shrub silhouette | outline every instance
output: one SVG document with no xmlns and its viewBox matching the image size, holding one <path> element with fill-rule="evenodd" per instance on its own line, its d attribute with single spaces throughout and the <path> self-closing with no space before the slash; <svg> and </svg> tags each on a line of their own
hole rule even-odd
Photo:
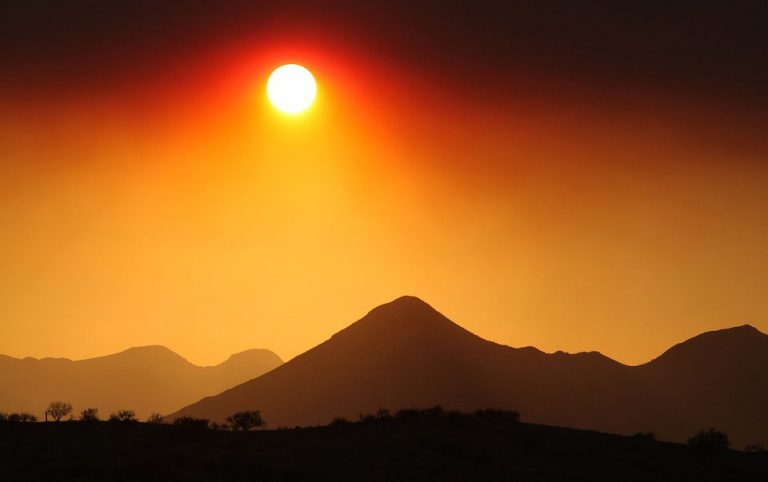
<svg viewBox="0 0 768 482">
<path fill-rule="evenodd" d="M 225 431 L 229 430 L 229 425 L 225 424 L 220 424 L 216 422 L 211 422 L 208 424 L 208 428 L 213 431 Z"/>
<path fill-rule="evenodd" d="M 520 420 L 520 415 L 518 411 L 508 410 L 484 409 L 469 413 L 452 410 L 445 410 L 440 405 L 429 408 L 409 408 L 398 410 L 393 417 L 387 409 L 381 409 L 374 414 L 359 414 L 358 423 L 365 424 L 397 423 L 405 425 L 432 425 L 436 424 L 461 425 L 476 423 L 491 424 L 517 424 Z M 339 425 L 341 421 L 334 420 L 331 425 Z"/>
<path fill-rule="evenodd" d="M 208 429 L 209 425 L 209 420 L 207 419 L 196 418 L 188 416 L 181 416 L 183 417 L 176 418 L 173 423 L 174 426 L 185 428 L 187 429 L 202 430 Z"/>
<path fill-rule="evenodd" d="M 46 414 L 51 416 L 54 420 L 54 421 L 58 422 L 64 417 L 72 413 L 72 405 L 68 403 L 61 401 L 54 401 L 49 404 Z"/>
<path fill-rule="evenodd" d="M 160 424 L 164 423 L 163 416 L 160 414 L 155 412 L 155 413 L 150 414 L 150 415 L 147 419 L 147 423 L 154 424 Z"/>
<path fill-rule="evenodd" d="M 406 424 L 419 423 L 423 421 L 432 420 L 439 418 L 443 415 L 443 409 L 439 405 L 431 408 L 425 409 L 411 408 L 398 410 L 395 415 L 395 418 L 400 422 Z"/>
<path fill-rule="evenodd" d="M 8 422 L 17 423 L 26 423 L 37 422 L 37 418 L 36 416 L 26 412 L 21 412 L 17 413 L 11 413 L 7 418 Z"/>
<path fill-rule="evenodd" d="M 387 420 L 391 418 L 392 418 L 388 409 L 382 408 L 378 410 L 376 414 L 376 418 L 380 420 Z"/>
<path fill-rule="evenodd" d="M 98 412 L 98 408 L 87 408 L 82 410 L 80 414 L 80 421 L 87 422 L 94 422 L 99 421 Z"/>
<path fill-rule="evenodd" d="M 378 420 L 375 414 L 360 414 L 358 417 L 358 421 L 362 423 L 370 423 L 374 422 Z"/>
<path fill-rule="evenodd" d="M 764 453 L 768 452 L 768 450 L 763 446 L 759 444 L 750 444 L 745 447 L 745 452 L 752 453 Z"/>
<path fill-rule="evenodd" d="M 330 426 L 335 427 L 347 427 L 352 424 L 349 420 L 344 417 L 336 417 L 331 421 Z"/>
<path fill-rule="evenodd" d="M 405 422 L 409 422 L 417 420 L 421 417 L 423 411 L 416 409 L 401 409 L 396 412 L 395 417 L 399 420 Z"/>
<path fill-rule="evenodd" d="M 730 443 L 726 433 L 713 428 L 709 428 L 699 432 L 687 440 L 688 445 L 693 448 L 698 455 L 705 458 L 709 457 L 717 453 L 723 452 L 729 447 Z"/>
<path fill-rule="evenodd" d="M 248 431 L 254 428 L 263 427 L 265 423 L 261 416 L 260 411 L 243 411 L 241 412 L 237 412 L 231 416 L 227 417 L 227 421 L 234 431 L 235 430 Z"/>
<path fill-rule="evenodd" d="M 119 410 L 119 411 L 111 414 L 109 418 L 109 422 L 129 423 L 138 422 L 135 416 L 135 412 L 131 410 Z"/>
<path fill-rule="evenodd" d="M 8 420 L 8 414 L 4 412 L 0 412 L 0 423 L 9 421 Z"/>
<path fill-rule="evenodd" d="M 508 410 L 482 409 L 484 410 L 477 410 L 472 414 L 475 419 L 481 421 L 490 422 L 515 423 L 520 421 L 520 413 L 516 411 Z"/>
</svg>

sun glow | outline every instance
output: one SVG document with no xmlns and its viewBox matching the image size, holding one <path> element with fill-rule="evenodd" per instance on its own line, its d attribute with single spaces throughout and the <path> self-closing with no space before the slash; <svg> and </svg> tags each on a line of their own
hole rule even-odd
<svg viewBox="0 0 768 482">
<path fill-rule="evenodd" d="M 295 64 L 287 64 L 279 67 L 270 75 L 267 84 L 267 95 L 274 106 L 281 111 L 290 114 L 297 114 L 309 108 L 315 98 L 317 89 L 315 79 L 309 70 L 302 66 Z"/>
</svg>

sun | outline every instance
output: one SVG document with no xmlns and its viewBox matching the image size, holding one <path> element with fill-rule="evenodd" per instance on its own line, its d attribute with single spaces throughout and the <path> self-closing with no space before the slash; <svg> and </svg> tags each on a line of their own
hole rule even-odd
<svg viewBox="0 0 768 482">
<path fill-rule="evenodd" d="M 303 66 L 295 64 L 286 64 L 275 69 L 270 76 L 267 83 L 267 95 L 274 106 L 281 111 L 290 114 L 297 114 L 309 108 L 315 99 L 317 90 L 316 82 L 311 72 Z"/>
</svg>

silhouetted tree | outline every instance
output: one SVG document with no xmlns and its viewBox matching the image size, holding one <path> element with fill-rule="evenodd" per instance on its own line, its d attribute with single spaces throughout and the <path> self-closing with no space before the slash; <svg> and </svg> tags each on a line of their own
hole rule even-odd
<svg viewBox="0 0 768 482">
<path fill-rule="evenodd" d="M 157 413 L 152 413 L 147 419 L 147 423 L 154 424 L 160 424 L 164 423 L 163 417 L 161 414 Z"/>
<path fill-rule="evenodd" d="M 19 423 L 26 423 L 37 422 L 37 418 L 36 416 L 26 412 L 21 412 L 17 413 L 11 413 L 8 417 L 8 422 Z"/>
<path fill-rule="evenodd" d="M 54 421 L 58 422 L 64 417 L 68 415 L 72 412 L 72 405 L 68 403 L 61 401 L 54 401 L 49 404 L 48 408 L 46 413 L 52 417 Z"/>
<path fill-rule="evenodd" d="M 80 421 L 87 422 L 94 422 L 99 421 L 98 412 L 98 408 L 87 408 L 82 410 L 80 414 Z"/>
<path fill-rule="evenodd" d="M 745 451 L 751 453 L 764 453 L 768 451 L 765 447 L 759 444 L 750 444 L 745 447 Z"/>
<path fill-rule="evenodd" d="M 711 428 L 700 431 L 692 437 L 688 439 L 687 443 L 695 450 L 697 454 L 703 457 L 708 457 L 716 453 L 723 452 L 729 447 L 730 443 L 726 433 L 712 428 Z"/>
<path fill-rule="evenodd" d="M 8 420 L 8 414 L 4 412 L 0 412 L 0 423 L 9 421 Z"/>
<path fill-rule="evenodd" d="M 260 411 L 243 411 L 241 412 L 237 412 L 231 416 L 227 417 L 227 421 L 234 430 L 248 431 L 254 428 L 257 428 L 265 425 L 265 423 L 261 416 Z"/>
<path fill-rule="evenodd" d="M 135 412 L 131 410 L 119 410 L 119 411 L 111 414 L 109 418 L 109 422 L 114 422 L 127 423 L 136 422 Z"/>
</svg>

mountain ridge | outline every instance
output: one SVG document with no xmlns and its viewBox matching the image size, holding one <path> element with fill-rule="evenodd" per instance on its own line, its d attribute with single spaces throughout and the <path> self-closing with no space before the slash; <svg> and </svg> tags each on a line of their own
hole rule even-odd
<svg viewBox="0 0 768 482">
<path fill-rule="evenodd" d="M 0 391 L 0 411 L 25 411 L 41 416 L 46 405 L 52 400 L 62 400 L 72 403 L 76 412 L 88 407 L 97 407 L 103 416 L 120 409 L 132 409 L 142 418 L 153 412 L 167 413 L 208 394 L 217 393 L 224 389 L 257 377 L 282 364 L 282 360 L 268 349 L 253 349 L 234 354 L 221 363 L 213 366 L 198 366 L 163 345 L 147 345 L 125 349 L 116 353 L 77 360 L 65 358 L 16 358 L 0 355 L 0 386 L 11 388 Z"/>
<path fill-rule="evenodd" d="M 188 406 L 169 417 L 187 415 L 221 421 L 238 409 L 260 409 L 269 423 L 283 426 L 323 424 L 335 417 L 351 417 L 385 408 L 393 409 L 437 405 L 465 411 L 486 408 L 518 409 L 530 422 L 624 433 L 654 431 L 662 439 L 681 441 L 706 425 L 729 430 L 735 443 L 768 443 L 768 417 L 758 408 L 768 393 L 761 385 L 759 371 L 740 375 L 729 372 L 728 359 L 712 361 L 722 367 L 717 378 L 701 371 L 688 372 L 669 368 L 661 356 L 643 365 L 627 366 L 598 352 L 547 354 L 533 347 L 515 348 L 485 340 L 461 327 L 418 298 L 406 296 L 377 307 L 330 338 L 266 374 Z M 747 340 L 766 336 L 759 331 L 736 327 L 704 338 L 716 341 L 722 336 L 739 341 L 742 337 L 729 335 L 747 332 Z M 768 373 L 768 350 L 754 354 L 753 366 Z M 733 402 L 740 392 L 751 402 Z"/>
</svg>

